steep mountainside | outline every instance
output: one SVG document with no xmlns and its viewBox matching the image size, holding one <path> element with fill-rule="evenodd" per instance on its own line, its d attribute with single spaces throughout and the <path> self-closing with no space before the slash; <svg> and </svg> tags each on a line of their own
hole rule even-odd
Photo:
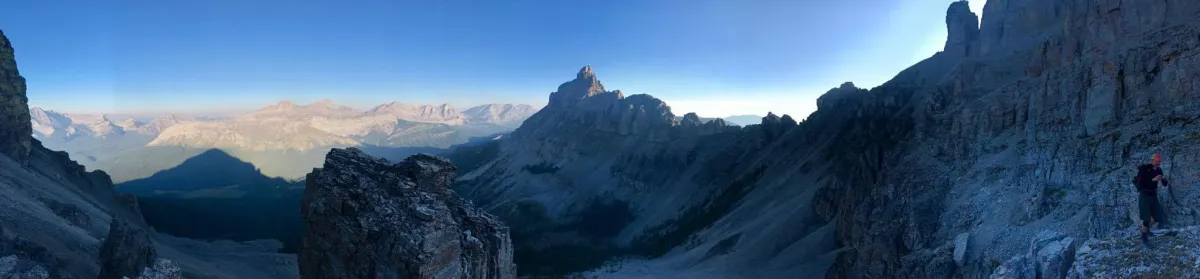
<svg viewBox="0 0 1200 279">
<path fill-rule="evenodd" d="M 436 105 L 420 105 L 392 102 L 372 108 L 365 113 L 368 115 L 377 116 L 381 115 L 392 116 L 399 119 L 416 122 L 439 123 L 453 125 L 462 125 L 465 121 L 464 117 L 454 108 L 448 104 Z"/>
<path fill-rule="evenodd" d="M 1196 224 L 1199 214 L 1188 204 L 1200 204 L 1200 172 L 1178 167 L 1197 164 L 1200 106 L 1196 101 L 1200 36 L 1200 1 L 991 0 L 987 3 L 982 27 L 965 2 L 954 2 L 947 11 L 948 39 L 943 51 L 909 68 L 885 84 L 867 91 L 845 83 L 818 99 L 818 110 L 801 123 L 772 115 L 749 127 L 703 129 L 686 119 L 677 123 L 664 103 L 645 95 L 623 97 L 619 91 L 606 91 L 587 67 L 550 97 L 549 104 L 510 135 L 483 148 L 474 148 L 455 163 L 469 166 L 456 189 L 513 226 L 515 255 L 522 273 L 554 273 L 596 264 L 556 261 L 556 248 L 603 260 L 613 255 L 645 255 L 657 259 L 618 267 L 624 275 L 638 266 L 735 278 L 894 278 L 985 277 L 1002 263 L 1023 255 L 1045 230 L 1079 240 L 1112 238 L 1136 229 L 1135 197 L 1128 182 L 1134 166 L 1158 151 L 1166 156 L 1165 170 L 1174 181 L 1162 198 L 1171 220 L 1178 225 Z M 1068 268 L 1079 243 L 1071 241 L 1060 257 Z"/>
<path fill-rule="evenodd" d="M 506 104 L 487 104 L 470 108 L 462 112 L 468 123 L 487 123 L 501 125 L 518 125 L 537 111 L 534 107 L 522 104 L 518 105 Z"/>
</svg>

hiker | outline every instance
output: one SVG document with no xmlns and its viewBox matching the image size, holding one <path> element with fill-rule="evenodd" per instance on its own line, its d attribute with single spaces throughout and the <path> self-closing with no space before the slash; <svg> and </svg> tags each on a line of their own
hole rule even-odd
<svg viewBox="0 0 1200 279">
<path fill-rule="evenodd" d="M 1160 183 L 1165 187 L 1169 187 L 1168 182 L 1160 167 L 1162 159 L 1158 153 L 1154 153 L 1150 164 L 1145 164 L 1138 167 L 1137 175 L 1134 178 L 1134 183 L 1139 193 L 1138 198 L 1138 205 L 1140 217 L 1142 221 L 1141 228 L 1141 237 L 1143 244 L 1149 246 L 1150 227 L 1156 222 L 1160 224 L 1160 228 L 1166 228 L 1167 222 L 1164 216 L 1162 207 L 1159 202 L 1157 194 L 1158 184 Z"/>
</svg>

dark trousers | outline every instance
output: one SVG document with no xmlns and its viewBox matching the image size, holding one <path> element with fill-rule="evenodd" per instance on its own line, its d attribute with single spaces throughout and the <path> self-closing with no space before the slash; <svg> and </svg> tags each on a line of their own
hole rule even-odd
<svg viewBox="0 0 1200 279">
<path fill-rule="evenodd" d="M 1150 218 L 1152 217 L 1156 222 L 1164 224 L 1167 223 L 1163 209 L 1156 194 L 1146 193 L 1144 192 L 1139 194 L 1138 200 L 1140 217 L 1143 226 L 1148 227 L 1150 226 Z"/>
</svg>

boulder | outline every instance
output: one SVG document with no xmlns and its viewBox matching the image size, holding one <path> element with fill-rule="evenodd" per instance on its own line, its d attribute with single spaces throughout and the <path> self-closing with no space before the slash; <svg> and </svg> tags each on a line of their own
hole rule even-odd
<svg viewBox="0 0 1200 279">
<path fill-rule="evenodd" d="M 961 233 L 956 236 L 954 243 L 954 252 L 953 257 L 955 262 L 958 266 L 962 266 L 965 264 L 970 237 L 970 233 Z"/>
<path fill-rule="evenodd" d="M 100 279 L 120 279 L 125 277 L 134 278 L 141 274 L 144 269 L 153 265 L 157 255 L 151 234 L 147 231 L 123 220 L 115 218 L 111 221 L 109 232 L 101 248 L 100 255 Z"/>
</svg>

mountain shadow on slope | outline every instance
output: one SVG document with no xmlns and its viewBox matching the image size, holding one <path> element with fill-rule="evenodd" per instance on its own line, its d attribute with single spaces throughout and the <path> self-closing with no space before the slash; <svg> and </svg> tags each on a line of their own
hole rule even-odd
<svg viewBox="0 0 1200 279">
<path fill-rule="evenodd" d="M 146 221 L 158 231 L 180 237 L 210 240 L 223 239 L 242 241 L 261 239 L 277 239 L 284 243 L 284 251 L 295 251 L 299 244 L 302 228 L 298 207 L 303 188 L 302 184 L 262 175 L 253 164 L 242 161 L 221 150 L 211 149 L 192 157 L 175 167 L 157 172 L 149 177 L 122 183 L 116 186 L 119 191 L 129 192 L 139 196 L 138 202 Z"/>
<path fill-rule="evenodd" d="M 227 188 L 239 188 L 244 191 L 253 188 L 269 187 L 274 188 L 286 186 L 290 184 L 286 179 L 266 177 L 252 164 L 241 160 L 219 149 L 210 149 L 187 159 L 177 166 L 172 168 L 160 171 L 148 177 L 125 182 L 116 185 L 117 190 L 143 196 L 150 195 L 159 195 L 176 193 L 180 195 L 195 194 L 200 190 L 205 190 Z"/>
</svg>

